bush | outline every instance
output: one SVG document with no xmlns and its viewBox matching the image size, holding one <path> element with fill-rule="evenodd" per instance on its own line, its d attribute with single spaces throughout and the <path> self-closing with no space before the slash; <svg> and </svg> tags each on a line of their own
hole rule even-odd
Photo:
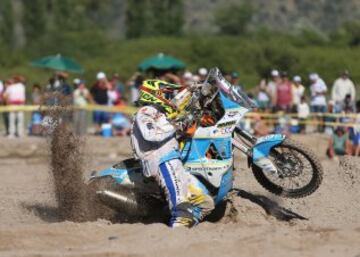
<svg viewBox="0 0 360 257">
<path fill-rule="evenodd" d="M 137 66 L 143 59 L 161 52 L 172 55 L 182 60 L 188 65 L 188 69 L 195 71 L 199 67 L 203 66 L 208 67 L 217 66 L 226 72 L 236 71 L 240 73 L 241 81 L 248 89 L 256 85 L 260 79 L 267 76 L 272 68 L 288 71 L 291 76 L 297 74 L 307 77 L 309 72 L 317 72 L 330 84 L 343 69 L 349 69 L 352 74 L 354 81 L 359 83 L 360 79 L 360 54 L 359 47 L 326 43 L 314 45 L 297 44 L 293 36 L 279 35 L 267 35 L 265 39 L 258 35 L 253 35 L 246 38 L 230 36 L 186 37 L 160 37 L 110 41 L 98 31 L 78 34 L 71 32 L 54 37 L 51 44 L 33 44 L 31 48 L 12 52 L 4 46 L 0 44 L 1 64 L 0 79 L 4 79 L 13 74 L 21 73 L 33 81 L 45 83 L 52 72 L 34 68 L 29 65 L 31 60 L 47 55 L 59 53 L 75 58 L 85 68 L 85 73 L 81 75 L 90 84 L 94 81 L 96 72 L 102 70 L 110 74 L 117 71 L 124 80 L 128 78 L 137 70 Z"/>
</svg>

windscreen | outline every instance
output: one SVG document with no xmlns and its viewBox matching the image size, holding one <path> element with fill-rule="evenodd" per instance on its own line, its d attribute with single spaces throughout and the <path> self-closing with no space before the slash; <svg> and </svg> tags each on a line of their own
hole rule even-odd
<svg viewBox="0 0 360 257">
<path fill-rule="evenodd" d="M 242 106 L 246 108 L 252 109 L 257 107 L 257 105 L 253 100 L 248 97 L 246 93 L 242 91 L 242 89 L 238 86 L 231 85 L 223 76 L 218 68 L 212 68 L 209 73 L 207 78 L 207 82 L 216 87 L 233 101 L 236 102 Z"/>
</svg>

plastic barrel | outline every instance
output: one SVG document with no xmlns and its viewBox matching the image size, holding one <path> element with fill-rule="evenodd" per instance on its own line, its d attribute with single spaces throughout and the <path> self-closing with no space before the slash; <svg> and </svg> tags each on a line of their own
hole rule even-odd
<svg viewBox="0 0 360 257">
<path fill-rule="evenodd" d="M 102 136 L 106 138 L 112 137 L 112 125 L 108 123 L 104 123 L 106 124 L 102 124 L 101 128 L 102 130 Z"/>
</svg>

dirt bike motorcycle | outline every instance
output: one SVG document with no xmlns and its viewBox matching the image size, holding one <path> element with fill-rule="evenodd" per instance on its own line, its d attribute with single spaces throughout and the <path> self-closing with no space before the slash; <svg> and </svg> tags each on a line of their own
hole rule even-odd
<svg viewBox="0 0 360 257">
<path fill-rule="evenodd" d="M 256 107 L 255 103 L 242 91 L 225 80 L 218 68 L 212 68 L 205 83 L 193 87 L 185 93 L 191 98 L 185 112 L 175 122 L 184 125 L 197 123 L 196 130 L 191 137 L 181 137 L 181 158 L 185 168 L 198 179 L 199 186 L 204 192 L 213 198 L 217 206 L 223 202 L 233 188 L 234 174 L 236 170 L 234 166 L 234 151 L 238 150 L 247 156 L 249 169 L 250 167 L 256 179 L 265 189 L 276 195 L 289 198 L 301 198 L 311 194 L 317 190 L 322 181 L 323 169 L 318 159 L 312 151 L 306 147 L 279 134 L 272 134 L 257 138 L 239 127 L 239 123 L 246 113 Z M 162 214 L 166 208 L 166 201 L 158 185 L 150 178 L 143 176 L 142 169 L 139 161 L 132 158 L 118 163 L 107 169 L 93 173 L 88 184 L 92 189 L 100 203 L 128 217 L 143 217 Z M 203 125 L 200 121 L 204 115 L 212 118 L 214 122 L 209 125 Z"/>
</svg>

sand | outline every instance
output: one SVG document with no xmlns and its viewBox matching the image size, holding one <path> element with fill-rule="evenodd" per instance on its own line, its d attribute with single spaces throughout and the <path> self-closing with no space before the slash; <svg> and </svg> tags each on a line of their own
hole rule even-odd
<svg viewBox="0 0 360 257">
<path fill-rule="evenodd" d="M 258 184 L 241 156 L 237 156 L 236 163 L 238 171 L 235 182 L 235 189 L 232 195 L 233 209 L 228 208 L 227 213 L 224 218 L 216 222 L 207 221 L 192 229 L 171 229 L 162 223 L 150 224 L 113 224 L 106 220 L 80 222 L 68 221 L 62 210 L 58 207 L 56 193 L 49 168 L 51 161 L 48 157 L 47 143 L 44 139 L 30 138 L 15 140 L 1 139 L 0 147 L 0 256 L 165 256 L 295 256 L 341 256 L 360 257 L 360 158 L 346 157 L 331 161 L 326 159 L 324 154 L 325 150 L 326 138 L 317 134 L 298 138 L 318 153 L 324 167 L 324 180 L 318 191 L 306 198 L 292 200 L 279 198 L 269 193 Z M 104 168 L 131 154 L 128 139 L 112 139 L 88 138 L 86 145 L 86 154 L 82 160 L 84 165 L 80 168 L 86 170 L 86 176 L 93 170 Z"/>
</svg>

